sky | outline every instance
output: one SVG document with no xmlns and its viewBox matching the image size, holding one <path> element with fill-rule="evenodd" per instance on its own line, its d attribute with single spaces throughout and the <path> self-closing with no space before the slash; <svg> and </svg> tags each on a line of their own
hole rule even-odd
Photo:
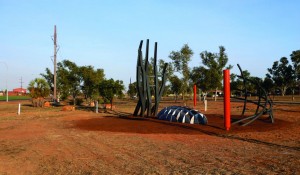
<svg viewBox="0 0 300 175">
<path fill-rule="evenodd" d="M 53 70 L 53 43 L 52 38 L 55 24 L 57 28 L 57 40 L 59 47 L 57 62 L 67 59 L 81 66 L 93 65 L 95 69 L 100 68 L 104 69 L 105 77 L 123 81 L 127 89 L 130 79 L 135 82 L 137 51 L 140 40 L 150 39 L 150 56 L 153 56 L 154 43 L 158 41 L 158 58 L 168 62 L 172 61 L 168 58 L 171 51 L 179 51 L 184 44 L 188 44 L 194 53 L 192 60 L 189 64 L 189 68 L 202 65 L 199 54 L 204 51 L 218 52 L 219 46 L 224 46 L 229 59 L 228 63 L 234 66 L 230 73 L 240 74 L 236 65 L 240 64 L 243 70 L 247 70 L 254 76 L 264 78 L 268 68 L 272 67 L 274 61 L 278 61 L 282 57 L 288 57 L 294 51 L 300 49 L 300 10 L 300 0 L 294 0 L 285 1 L 279 0 L 162 0 L 145 0 L 141 1 L 135 0 L 50 0 L 0 0 L 0 90 L 22 87 L 26 89 L 30 81 L 44 73 L 46 68 Z"/>
</svg>

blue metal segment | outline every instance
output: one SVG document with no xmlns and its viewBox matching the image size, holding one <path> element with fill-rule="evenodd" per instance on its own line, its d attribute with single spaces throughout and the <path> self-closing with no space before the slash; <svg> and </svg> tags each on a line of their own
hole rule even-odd
<svg viewBox="0 0 300 175">
<path fill-rule="evenodd" d="M 198 111 L 187 107 L 177 106 L 168 106 L 170 107 L 166 107 L 160 111 L 157 115 L 158 119 L 162 120 L 166 120 L 172 122 L 188 123 L 193 124 L 201 124 L 206 125 L 208 121 L 207 120 L 206 116 Z"/>
</svg>

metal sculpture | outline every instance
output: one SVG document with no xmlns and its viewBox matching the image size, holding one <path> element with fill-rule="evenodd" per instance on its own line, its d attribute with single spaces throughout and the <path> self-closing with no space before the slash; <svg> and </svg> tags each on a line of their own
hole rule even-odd
<svg viewBox="0 0 300 175">
<path fill-rule="evenodd" d="M 136 82 L 137 80 L 136 86 L 138 93 L 138 95 L 139 99 L 133 114 L 134 116 L 138 116 L 144 117 L 146 111 L 146 117 L 155 116 L 156 116 L 158 109 L 159 103 L 161 99 L 165 85 L 166 79 L 166 70 L 168 65 L 169 64 L 165 63 L 161 75 L 158 75 L 157 60 L 157 42 L 155 42 L 154 53 L 153 74 L 154 75 L 150 75 L 149 70 L 149 39 L 147 39 L 146 47 L 145 60 L 143 59 L 143 55 L 142 50 L 143 40 L 140 41 L 140 44 L 138 50 L 137 64 L 136 73 Z M 150 84 L 150 78 L 154 78 L 154 84 Z M 161 84 L 159 87 L 159 77 L 161 77 Z M 154 96 L 154 104 L 152 104 L 152 95 Z M 151 88 L 155 89 L 153 90 L 154 94 L 152 94 L 151 94 Z"/>
<path fill-rule="evenodd" d="M 201 124 L 205 125 L 207 124 L 207 120 L 206 116 L 198 111 L 187 107 L 175 106 L 169 106 L 171 107 L 166 107 L 159 112 L 157 116 L 159 120 L 166 120 L 172 122 L 188 123 L 193 124 Z"/>
<path fill-rule="evenodd" d="M 273 110 L 272 111 L 273 104 L 272 100 L 269 97 L 265 90 L 258 81 L 257 81 L 244 77 L 243 72 L 239 64 L 237 64 L 238 67 L 240 71 L 241 75 L 237 77 L 242 78 L 244 88 L 240 90 L 241 89 L 236 90 L 244 93 L 244 98 L 235 97 L 236 99 L 243 100 L 244 102 L 243 110 L 241 116 L 243 118 L 233 122 L 232 124 L 235 124 L 242 123 L 242 126 L 245 126 L 251 123 L 263 115 L 268 115 L 269 120 L 270 118 L 271 123 L 274 123 Z M 246 109 L 247 103 L 251 103 L 257 105 L 255 113 L 253 115 L 246 117 L 244 117 Z M 248 82 L 256 86 L 256 93 L 250 92 L 247 88 L 247 86 Z M 257 95 L 258 96 L 258 100 L 256 101 L 248 99 L 249 94 Z"/>
</svg>

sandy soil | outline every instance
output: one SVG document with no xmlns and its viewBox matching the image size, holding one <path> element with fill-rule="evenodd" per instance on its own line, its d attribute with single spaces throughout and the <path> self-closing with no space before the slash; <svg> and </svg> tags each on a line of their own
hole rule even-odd
<svg viewBox="0 0 300 175">
<path fill-rule="evenodd" d="M 137 118 L 130 115 L 136 105 L 132 102 L 123 101 L 116 104 L 116 110 L 96 114 L 90 108 L 79 108 L 75 111 L 61 111 L 61 107 L 39 108 L 30 107 L 29 102 L 23 101 L 21 115 L 16 115 L 18 102 L 0 102 L 0 174 L 300 174 L 300 105 L 284 104 L 275 104 L 274 109 L 275 123 L 271 124 L 266 119 L 258 120 L 247 126 L 233 125 L 230 131 L 225 131 L 223 125 L 223 106 L 222 102 L 209 101 L 208 110 L 204 112 L 208 119 L 208 126 L 172 123 L 151 118 Z M 232 117 L 238 117 L 242 109 L 242 103 L 232 103 Z M 175 104 L 170 102 L 162 102 L 161 107 Z M 197 109 L 203 110 L 203 103 L 198 103 Z M 247 115 L 251 115 L 253 111 L 249 105 Z"/>
</svg>

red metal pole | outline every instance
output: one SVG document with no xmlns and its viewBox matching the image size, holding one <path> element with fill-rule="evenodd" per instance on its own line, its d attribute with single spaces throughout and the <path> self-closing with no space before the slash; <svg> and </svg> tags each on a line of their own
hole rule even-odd
<svg viewBox="0 0 300 175">
<path fill-rule="evenodd" d="M 230 117 L 230 72 L 228 68 L 227 70 L 223 70 L 223 77 L 224 93 L 224 126 L 227 131 L 230 129 L 231 120 Z"/>
<path fill-rule="evenodd" d="M 194 86 L 194 109 L 196 107 L 197 93 L 197 89 L 195 88 L 197 88 L 195 84 Z"/>
</svg>

